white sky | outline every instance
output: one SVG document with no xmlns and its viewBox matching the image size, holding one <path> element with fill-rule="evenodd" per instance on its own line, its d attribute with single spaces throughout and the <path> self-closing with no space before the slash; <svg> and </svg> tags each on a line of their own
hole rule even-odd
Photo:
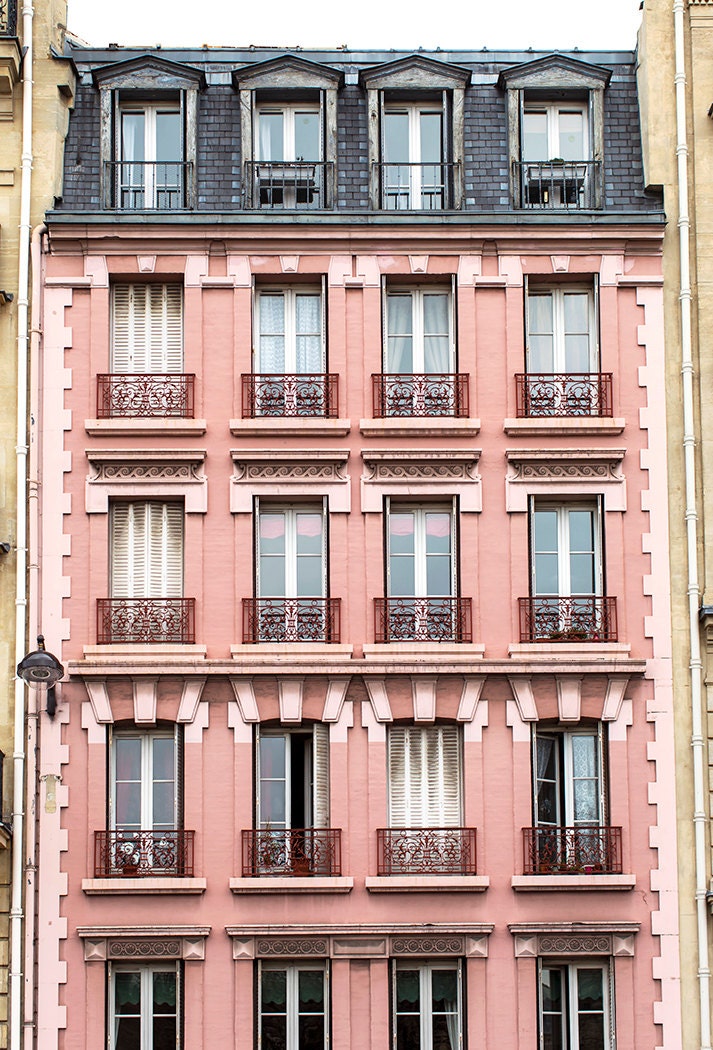
<svg viewBox="0 0 713 1050">
<path fill-rule="evenodd" d="M 494 49 L 634 49 L 640 17 L 638 0 L 513 0 L 343 0 L 138 0 L 69 0 L 68 28 L 93 46 L 103 46 L 111 42 L 129 46 L 195 46 L 208 45 L 328 48 L 346 45 L 353 50 L 369 48 L 478 50 L 483 47 Z"/>
</svg>

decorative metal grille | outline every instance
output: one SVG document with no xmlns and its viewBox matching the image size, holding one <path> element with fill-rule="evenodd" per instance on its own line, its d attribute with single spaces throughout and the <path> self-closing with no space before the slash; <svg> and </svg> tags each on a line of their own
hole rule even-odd
<svg viewBox="0 0 713 1050">
<path fill-rule="evenodd" d="M 597 826 L 591 827 L 573 826 L 569 827 L 536 827 L 523 829 L 524 851 L 524 874 L 617 874 L 622 872 L 622 828 Z"/>
<path fill-rule="evenodd" d="M 519 206 L 525 208 L 563 210 L 591 209 L 595 207 L 596 195 L 596 186 L 600 177 L 601 165 L 599 161 L 574 161 L 552 160 L 540 162 L 514 162 L 515 183 L 519 188 Z"/>
<path fill-rule="evenodd" d="M 336 417 L 338 413 L 338 374 L 259 374 L 242 374 L 242 418 L 251 418 L 267 416 L 282 417 Z"/>
<path fill-rule="evenodd" d="M 476 875 L 476 828 L 379 828 L 377 832 L 378 856 L 378 874 L 387 876 L 400 874 L 411 875 L 443 874 Z"/>
<path fill-rule="evenodd" d="M 377 643 L 408 641 L 468 643 L 472 641 L 472 602 L 470 598 L 431 597 L 375 598 L 375 638 Z"/>
<path fill-rule="evenodd" d="M 17 35 L 17 5 L 16 0 L 0 0 L 0 36 L 4 36 L 13 37 Z"/>
<path fill-rule="evenodd" d="M 469 413 L 469 376 L 464 374 L 430 373 L 426 374 L 372 374 L 373 410 L 375 418 L 392 417 L 419 417 L 444 416 L 467 417 Z"/>
<path fill-rule="evenodd" d="M 518 417 L 612 416 L 612 373 L 570 374 L 552 374 L 530 373 L 526 374 L 516 374 L 517 410 Z"/>
<path fill-rule="evenodd" d="M 332 162 L 320 162 L 248 161 L 245 165 L 245 187 L 246 207 L 259 209 L 282 210 L 319 210 L 331 207 L 331 175 L 333 166 Z"/>
<path fill-rule="evenodd" d="M 338 643 L 340 639 L 340 598 L 243 598 L 243 640 L 246 644 L 263 642 L 280 643 L 287 642 L 294 643 L 305 642 Z"/>
<path fill-rule="evenodd" d="M 381 190 L 381 208 L 387 210 L 443 210 L 453 207 L 453 184 L 459 165 L 453 162 L 387 163 L 376 164 Z"/>
<path fill-rule="evenodd" d="M 194 418 L 194 397 L 195 375 L 172 373 L 116 373 L 97 375 L 97 418 L 170 417 Z"/>
<path fill-rule="evenodd" d="M 95 832 L 95 877 L 194 876 L 194 832 L 181 830 L 118 830 Z"/>
<path fill-rule="evenodd" d="M 161 643 L 193 644 L 195 640 L 195 598 L 103 598 L 97 600 L 97 634 L 98 644 L 126 643 L 146 644 Z"/>
<path fill-rule="evenodd" d="M 616 598 L 597 596 L 569 596 L 565 597 L 532 597 L 519 599 L 520 625 L 520 642 L 614 642 L 618 640 Z"/>
<path fill-rule="evenodd" d="M 242 831 L 243 865 L 243 876 L 274 875 L 305 876 L 339 876 L 341 872 L 341 830 L 328 828 L 310 828 L 306 829 L 263 829 Z"/>
<path fill-rule="evenodd" d="M 169 211 L 181 210 L 191 207 L 193 199 L 192 163 L 177 160 L 160 162 L 110 161 L 105 163 L 106 208 L 132 211 L 140 210 Z"/>
</svg>

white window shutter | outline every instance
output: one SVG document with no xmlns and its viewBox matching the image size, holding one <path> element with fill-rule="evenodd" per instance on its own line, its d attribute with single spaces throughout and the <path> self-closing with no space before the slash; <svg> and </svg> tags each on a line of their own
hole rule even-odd
<svg viewBox="0 0 713 1050">
<path fill-rule="evenodd" d="M 435 727 L 435 731 L 438 735 L 439 745 L 440 779 L 438 795 L 431 801 L 431 814 L 438 812 L 439 819 L 437 823 L 443 826 L 456 827 L 462 824 L 461 800 L 460 735 L 458 727 L 453 725 Z"/>
<path fill-rule="evenodd" d="M 116 285 L 113 290 L 113 319 L 112 370 L 116 372 L 138 373 L 183 372 L 183 297 L 181 284 L 136 284 Z"/>
<path fill-rule="evenodd" d="M 409 727 L 391 727 L 389 734 L 389 757 L 390 825 L 396 827 L 421 827 L 460 826 L 462 821 L 461 801 L 460 737 L 457 726 Z"/>
<path fill-rule="evenodd" d="M 112 506 L 111 523 L 111 595 L 116 598 L 147 597 L 147 568 L 146 551 L 147 503 L 119 503 Z"/>
<path fill-rule="evenodd" d="M 112 328 L 111 371 L 117 373 L 129 373 L 133 371 L 132 348 L 130 337 L 131 326 L 130 319 L 133 286 L 126 284 L 113 286 L 112 299 Z"/>
<path fill-rule="evenodd" d="M 149 597 L 181 598 L 183 586 L 183 506 L 177 503 L 154 503 L 147 504 L 149 517 L 148 534 Z"/>
<path fill-rule="evenodd" d="M 402 827 L 407 826 L 407 816 L 406 739 L 406 727 L 389 727 L 388 742 L 389 805 L 389 824 L 393 827 Z"/>
<path fill-rule="evenodd" d="M 329 755 L 330 749 L 329 726 L 323 723 L 314 723 L 313 728 L 313 826 L 317 828 L 329 828 L 330 815 L 329 806 L 330 796 Z"/>
</svg>

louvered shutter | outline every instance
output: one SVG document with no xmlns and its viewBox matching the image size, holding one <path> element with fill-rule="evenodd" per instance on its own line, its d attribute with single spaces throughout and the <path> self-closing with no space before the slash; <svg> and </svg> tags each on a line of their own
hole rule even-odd
<svg viewBox="0 0 713 1050">
<path fill-rule="evenodd" d="M 152 373 L 163 372 L 180 373 L 183 369 L 183 307 L 182 288 L 180 284 L 127 284 L 113 286 L 112 348 L 112 371 L 122 373 Z"/>
<path fill-rule="evenodd" d="M 183 584 L 183 506 L 177 503 L 156 503 L 147 504 L 148 516 L 148 575 L 149 597 L 163 597 L 170 598 L 181 597 Z"/>
<path fill-rule="evenodd" d="M 392 727 L 389 736 L 390 825 L 397 827 L 419 827 L 461 826 L 460 740 L 458 726 L 437 726 L 432 727 Z"/>
<path fill-rule="evenodd" d="M 329 727 L 322 723 L 315 723 L 313 727 L 312 751 L 313 755 L 313 826 L 317 828 L 329 828 L 330 815 L 329 810 L 329 752 L 330 748 L 329 733 Z"/>
<path fill-rule="evenodd" d="M 147 577 L 146 542 L 147 512 L 147 503 L 119 503 L 112 506 L 111 521 L 111 596 L 117 598 L 146 597 Z"/>
</svg>

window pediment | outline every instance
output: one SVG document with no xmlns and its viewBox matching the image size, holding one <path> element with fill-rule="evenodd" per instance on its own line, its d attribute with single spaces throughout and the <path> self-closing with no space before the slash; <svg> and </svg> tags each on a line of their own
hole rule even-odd
<svg viewBox="0 0 713 1050">
<path fill-rule="evenodd" d="M 368 68 L 361 73 L 362 84 L 369 90 L 390 89 L 441 90 L 465 89 L 470 82 L 471 71 L 459 66 L 415 55 L 392 62 Z"/>
<path fill-rule="evenodd" d="M 252 513 L 254 496 L 284 497 L 288 500 L 310 497 L 329 497 L 329 512 L 348 513 L 350 509 L 350 489 L 347 465 L 349 452 L 325 450 L 292 450 L 279 452 L 260 450 L 232 450 L 234 473 L 231 479 L 230 508 L 232 513 Z"/>
<path fill-rule="evenodd" d="M 501 72 L 497 85 L 502 89 L 516 90 L 545 89 L 561 89 L 587 91 L 606 88 L 611 77 L 611 71 L 602 67 L 582 62 L 560 55 L 550 55 L 540 59 L 511 67 Z"/>
<path fill-rule="evenodd" d="M 109 498 L 184 498 L 186 513 L 205 513 L 207 509 L 207 479 L 204 472 L 205 451 L 155 450 L 119 451 L 87 450 L 90 471 L 86 481 L 86 513 L 108 513 Z"/>
<path fill-rule="evenodd" d="M 611 511 L 626 511 L 626 480 L 622 468 L 624 449 L 572 449 L 540 450 L 506 451 L 508 467 L 506 478 L 506 508 L 508 512 L 527 512 L 529 495 L 577 496 L 607 493 L 606 510 Z"/>
<path fill-rule="evenodd" d="M 132 91 L 175 91 L 201 88 L 204 84 L 204 77 L 201 72 L 183 64 L 172 62 L 151 56 L 143 56 L 127 61 L 113 64 L 96 69 L 93 74 L 95 82 L 98 87 L 113 90 L 128 89 Z"/>
<path fill-rule="evenodd" d="M 343 75 L 335 69 L 294 56 L 282 56 L 262 63 L 250 65 L 232 72 L 233 86 L 241 90 L 258 90 L 262 88 L 274 88 L 297 89 L 305 88 L 318 89 L 338 88 Z"/>
<path fill-rule="evenodd" d="M 479 512 L 482 508 L 481 477 L 477 470 L 480 450 L 452 450 L 427 454 L 415 451 L 385 450 L 363 450 L 362 455 L 364 469 L 361 480 L 361 501 L 363 513 L 382 513 L 384 495 L 413 496 L 420 499 L 425 496 L 451 497 L 455 494 L 460 495 L 460 512 Z"/>
</svg>

